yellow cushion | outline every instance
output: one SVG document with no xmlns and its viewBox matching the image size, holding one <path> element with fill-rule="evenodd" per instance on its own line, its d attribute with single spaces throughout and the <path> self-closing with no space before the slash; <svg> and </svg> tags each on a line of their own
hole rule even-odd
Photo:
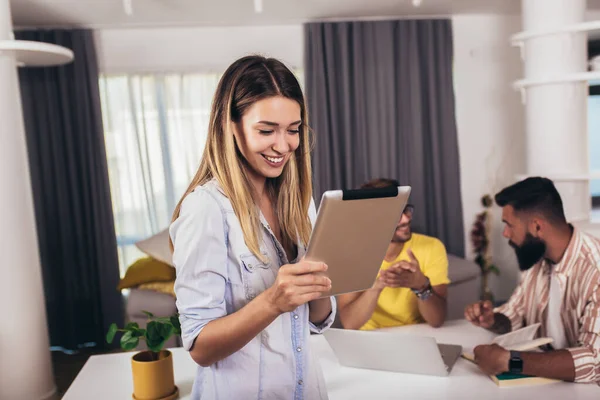
<svg viewBox="0 0 600 400">
<path fill-rule="evenodd" d="M 169 265 L 150 257 L 147 257 L 136 260 L 127 270 L 125 275 L 118 285 L 118 290 L 135 287 L 145 283 L 154 282 L 161 282 L 174 281 L 175 277 L 175 269 Z"/>
<path fill-rule="evenodd" d="M 153 282 L 141 284 L 136 288 L 140 289 L 145 290 L 150 290 L 169 295 L 175 297 L 174 286 L 175 281 L 170 281 L 166 282 Z"/>
</svg>

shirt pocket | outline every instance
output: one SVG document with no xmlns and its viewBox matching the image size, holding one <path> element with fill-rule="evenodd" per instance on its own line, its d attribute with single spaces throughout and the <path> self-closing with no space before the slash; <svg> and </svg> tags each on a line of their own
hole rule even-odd
<svg viewBox="0 0 600 400">
<path fill-rule="evenodd" d="M 244 291 L 245 296 L 247 300 L 251 300 L 268 288 L 272 286 L 276 278 L 276 272 L 273 270 L 270 262 L 264 262 L 260 260 L 253 254 L 249 253 L 240 256 L 241 266 L 241 273 Z M 262 253 L 263 257 L 267 259 L 268 258 L 266 253 Z"/>
</svg>

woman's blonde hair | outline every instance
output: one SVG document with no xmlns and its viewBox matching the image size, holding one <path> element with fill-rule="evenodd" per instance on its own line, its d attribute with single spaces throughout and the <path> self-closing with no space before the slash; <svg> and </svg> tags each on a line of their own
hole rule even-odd
<svg viewBox="0 0 600 400">
<path fill-rule="evenodd" d="M 280 225 L 284 246 L 298 242 L 307 245 L 311 231 L 311 225 L 308 215 L 308 210 L 312 196 L 311 167 L 310 151 L 311 145 L 307 111 L 303 94 L 300 85 L 292 72 L 282 63 L 275 59 L 258 56 L 247 56 L 236 61 L 226 70 L 219 83 L 213 100 L 209 124 L 207 141 L 199 168 L 186 191 L 174 210 L 173 221 L 178 218 L 183 200 L 197 187 L 215 178 L 231 203 L 234 211 L 240 222 L 246 244 L 253 254 L 264 261 L 264 257 L 260 252 L 261 237 L 261 226 L 255 193 L 246 171 L 245 161 L 237 146 L 234 135 L 234 125 L 239 123 L 246 110 L 259 100 L 275 96 L 282 96 L 296 101 L 301 109 L 300 143 L 279 177 L 267 179 L 265 190 L 274 202 L 276 214 Z"/>
</svg>

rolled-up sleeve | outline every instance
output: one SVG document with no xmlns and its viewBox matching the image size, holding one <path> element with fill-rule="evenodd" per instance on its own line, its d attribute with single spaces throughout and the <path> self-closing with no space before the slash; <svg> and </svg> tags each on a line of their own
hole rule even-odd
<svg viewBox="0 0 600 400">
<path fill-rule="evenodd" d="M 331 327 L 334 321 L 336 316 L 337 306 L 336 300 L 334 296 L 331 296 L 330 298 L 332 310 L 328 317 L 324 321 L 317 325 L 309 321 L 310 331 L 311 333 L 320 334 Z"/>
<path fill-rule="evenodd" d="M 170 225 L 170 234 L 174 247 L 173 260 L 176 270 L 175 292 L 177 300 L 176 304 L 180 317 L 182 341 L 185 349 L 189 351 L 192 347 L 196 338 L 206 324 L 213 320 L 226 315 L 225 295 L 227 276 L 227 265 L 226 224 L 223 213 L 219 204 L 212 194 L 202 188 L 198 188 L 183 200 L 179 217 Z"/>
<path fill-rule="evenodd" d="M 596 285 L 589 300 L 585 306 L 583 315 L 580 321 L 581 326 L 578 340 L 580 347 L 572 348 L 568 349 L 573 358 L 575 369 L 575 382 L 584 383 L 588 383 L 595 382 L 600 384 L 600 285 Z"/>
</svg>

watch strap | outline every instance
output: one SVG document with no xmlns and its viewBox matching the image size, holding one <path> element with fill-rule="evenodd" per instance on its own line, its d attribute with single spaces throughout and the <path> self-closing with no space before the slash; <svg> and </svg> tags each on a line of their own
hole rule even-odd
<svg viewBox="0 0 600 400">
<path fill-rule="evenodd" d="M 420 290 L 415 289 L 411 289 L 411 290 L 420 300 L 424 301 L 428 299 L 433 293 L 433 291 L 432 286 L 428 277 L 426 277 L 427 282 L 424 288 Z"/>
<path fill-rule="evenodd" d="M 521 352 L 513 350 L 510 351 L 509 368 L 509 372 L 512 373 L 521 374 L 523 371 L 523 361 L 521 357 Z"/>
</svg>

